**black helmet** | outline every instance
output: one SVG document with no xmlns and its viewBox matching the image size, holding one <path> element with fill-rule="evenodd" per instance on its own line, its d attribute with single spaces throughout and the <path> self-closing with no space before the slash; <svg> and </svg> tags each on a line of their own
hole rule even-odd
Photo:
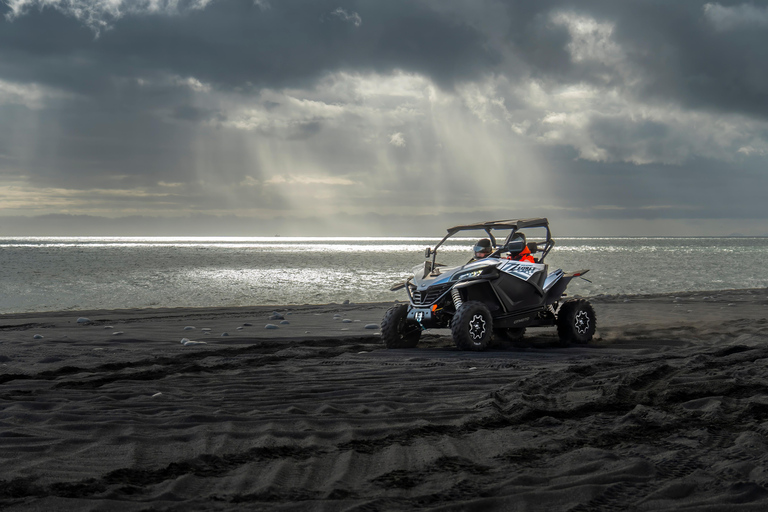
<svg viewBox="0 0 768 512">
<path fill-rule="evenodd" d="M 492 248 L 490 240 L 486 238 L 478 240 L 473 249 L 475 258 L 480 259 L 487 257 L 492 253 Z"/>
<path fill-rule="evenodd" d="M 522 248 L 519 250 L 509 252 L 511 256 L 515 256 L 526 247 L 526 238 L 524 234 L 520 232 L 518 232 L 513 235 L 509 245 L 511 245 L 518 241 L 522 241 Z"/>
</svg>

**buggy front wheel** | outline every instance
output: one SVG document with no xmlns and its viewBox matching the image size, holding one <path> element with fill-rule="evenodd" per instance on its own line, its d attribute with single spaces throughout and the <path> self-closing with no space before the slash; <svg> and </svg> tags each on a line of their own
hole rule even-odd
<svg viewBox="0 0 768 512">
<path fill-rule="evenodd" d="M 388 349 L 406 348 L 415 348 L 420 338 L 422 329 L 418 323 L 407 319 L 408 309 L 408 305 L 403 304 L 391 307 L 385 314 L 381 324 L 381 336 L 385 344 Z"/>
<path fill-rule="evenodd" d="M 476 301 L 469 301 L 462 304 L 458 309 L 451 322 L 451 330 L 453 338 L 458 348 L 462 350 L 466 350 L 481 351 L 486 349 L 490 343 L 493 333 L 493 322 L 490 311 L 482 302 Z"/>
</svg>

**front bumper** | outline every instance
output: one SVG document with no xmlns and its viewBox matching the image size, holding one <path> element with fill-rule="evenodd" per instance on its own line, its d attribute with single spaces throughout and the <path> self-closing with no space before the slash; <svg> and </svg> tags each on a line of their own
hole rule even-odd
<svg viewBox="0 0 768 512">
<path fill-rule="evenodd" d="M 407 319 L 415 322 L 425 329 L 433 327 L 437 327 L 438 322 L 434 313 L 430 308 L 420 308 L 411 306 L 407 314 Z"/>
</svg>

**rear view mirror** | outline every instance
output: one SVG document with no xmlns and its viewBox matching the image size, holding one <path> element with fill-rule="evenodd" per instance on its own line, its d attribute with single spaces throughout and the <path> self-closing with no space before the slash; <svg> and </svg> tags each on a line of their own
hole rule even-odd
<svg viewBox="0 0 768 512">
<path fill-rule="evenodd" d="M 432 254 L 432 251 L 430 247 L 428 247 L 425 249 L 424 256 L 425 258 L 429 258 Z"/>
</svg>

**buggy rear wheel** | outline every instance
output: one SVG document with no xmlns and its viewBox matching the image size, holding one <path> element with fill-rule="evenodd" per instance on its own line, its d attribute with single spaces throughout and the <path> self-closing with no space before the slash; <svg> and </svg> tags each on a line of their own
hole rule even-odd
<svg viewBox="0 0 768 512">
<path fill-rule="evenodd" d="M 595 312 L 592 306 L 587 300 L 581 299 L 573 299 L 565 302 L 561 307 L 557 315 L 557 329 L 559 338 L 562 343 L 567 344 L 571 342 L 585 344 L 592 340 L 596 327 L 596 317 Z"/>
<path fill-rule="evenodd" d="M 458 309 L 451 322 L 451 330 L 453 338 L 458 348 L 462 350 L 466 350 L 481 351 L 486 349 L 490 343 L 493 333 L 493 322 L 490 311 L 482 302 L 476 301 L 469 301 L 462 304 Z"/>
<path fill-rule="evenodd" d="M 407 320 L 408 306 L 404 304 L 391 307 L 385 314 L 381 324 L 381 335 L 387 349 L 407 348 L 413 348 L 417 345 L 421 335 L 422 328 L 417 322 Z"/>
</svg>

